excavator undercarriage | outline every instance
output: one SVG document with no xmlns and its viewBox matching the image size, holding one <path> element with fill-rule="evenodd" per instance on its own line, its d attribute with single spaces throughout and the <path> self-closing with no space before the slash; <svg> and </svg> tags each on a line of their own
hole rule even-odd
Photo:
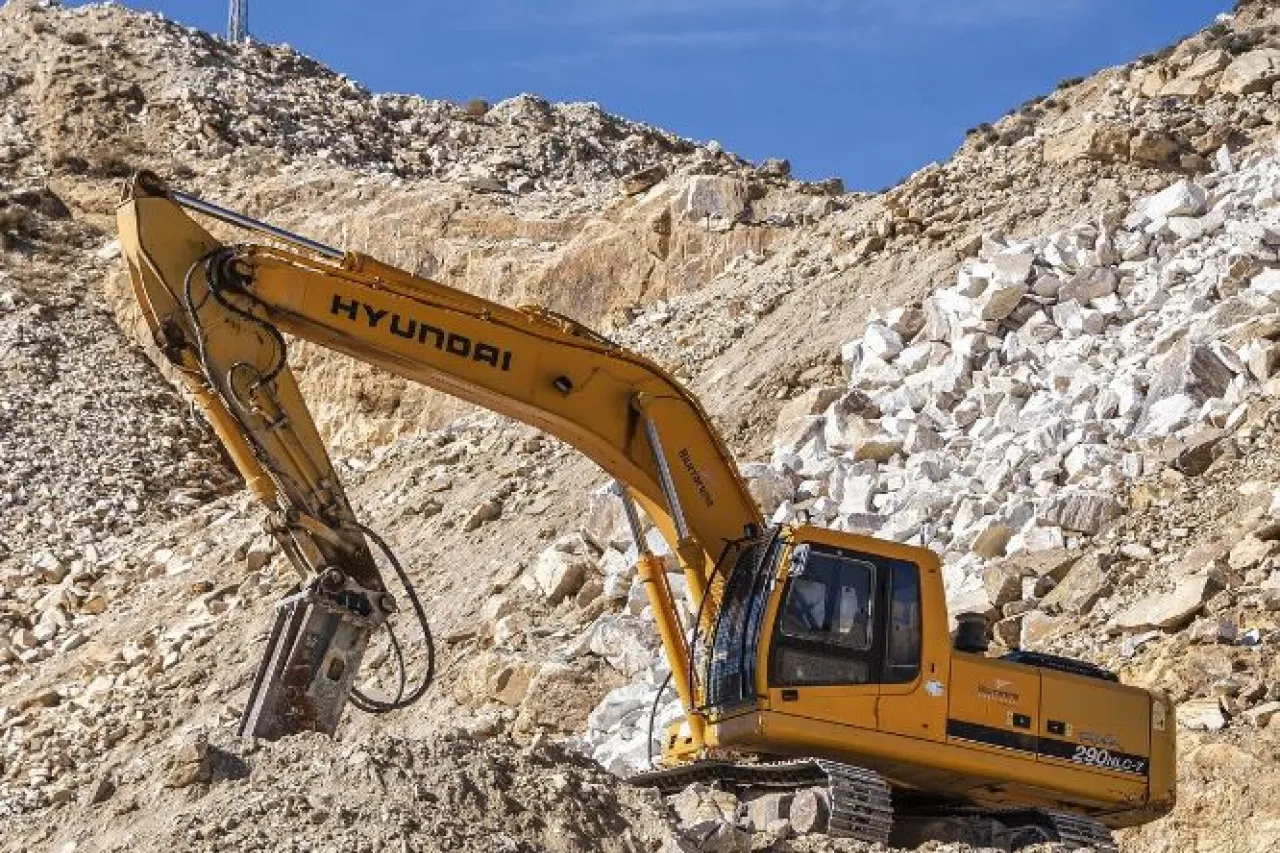
<svg viewBox="0 0 1280 853">
<path fill-rule="evenodd" d="M 1110 829 L 1096 820 L 1059 810 L 975 808 L 957 804 L 947 805 L 903 791 L 897 791 L 879 774 L 853 765 L 819 759 L 737 762 L 710 760 L 636 774 L 627 780 L 634 785 L 656 789 L 669 796 L 696 784 L 732 792 L 744 803 L 743 810 L 788 820 L 793 831 L 818 833 L 888 846 L 917 846 L 929 841 L 953 841 L 980 847 L 994 846 L 1015 850 L 1024 846 L 1048 842 L 1061 843 L 1067 850 L 1088 849 L 1101 853 L 1119 853 Z M 768 799 L 767 808 L 752 807 L 756 799 Z"/>
</svg>

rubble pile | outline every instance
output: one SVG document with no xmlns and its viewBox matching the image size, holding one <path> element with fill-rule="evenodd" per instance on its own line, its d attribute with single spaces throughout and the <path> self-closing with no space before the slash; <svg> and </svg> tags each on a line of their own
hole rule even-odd
<svg viewBox="0 0 1280 853">
<path fill-rule="evenodd" d="M 461 732 L 424 742 L 385 735 L 354 738 L 337 748 L 327 737 L 301 736 L 282 743 L 254 745 L 190 739 L 175 744 L 163 775 L 137 765 L 119 769 L 120 784 L 136 782 L 153 787 L 170 808 L 139 816 L 132 838 L 121 836 L 98 848 L 104 850 L 282 850 L 301 822 L 308 826 L 307 839 L 312 848 L 374 851 L 402 845 L 417 849 L 447 851 L 656 851 L 672 836 L 659 797 L 621 785 L 591 764 L 551 745 L 520 749 L 508 743 L 478 742 Z M 131 803 L 104 803 L 127 813 Z M 196 808 L 187 794 L 203 794 Z"/>
<path fill-rule="evenodd" d="M 1223 150 L 1221 171 L 1181 181 L 1139 202 L 1129 214 L 1026 240 L 987 234 L 975 257 L 962 263 L 955 285 L 940 289 L 922 304 L 874 314 L 862 336 L 841 349 L 847 384 L 812 387 L 782 408 L 772 461 L 743 466 L 752 491 L 775 523 L 808 518 L 812 523 L 930 547 L 942 555 L 951 612 L 978 611 L 1000 620 L 995 629 L 1010 647 L 1035 646 L 1038 620 L 1024 615 L 1052 593 L 1060 574 L 1005 576 L 990 564 L 1010 554 L 1078 549 L 1126 511 L 1129 485 L 1168 466 L 1193 477 L 1210 466 L 1249 411 L 1250 400 L 1280 391 L 1272 379 L 1280 363 L 1280 304 L 1273 296 L 1280 218 L 1275 192 L 1280 173 L 1276 151 L 1257 152 L 1236 166 Z M 634 770 L 647 765 L 647 715 L 659 680 L 651 677 L 645 690 L 634 684 L 614 692 L 594 714 L 593 752 L 605 765 Z M 1208 577 L 1196 577 L 1180 592 L 1198 605 L 1213 588 Z"/>
<path fill-rule="evenodd" d="M 214 35 L 177 25 L 154 13 L 128 13 L 104 4 L 62 10 L 26 0 L 6 16 L 14 30 L 11 59 L 15 68 L 35 67 L 37 51 L 55 51 L 54 64 L 62 70 L 37 97 L 44 101 L 73 91 L 80 104 L 94 103 L 90 114 L 67 102 L 57 110 L 72 138 L 39 138 L 42 131 L 10 141 L 4 161 L 12 162 L 46 145 L 61 151 L 61 166 L 92 172 L 110 171 L 114 160 L 136 158 L 195 176 L 213 160 L 267 174 L 283 165 L 328 164 L 371 174 L 385 172 L 406 180 L 436 179 L 480 192 L 516 196 L 574 185 L 593 198 L 579 209 L 597 209 L 604 192 L 617 194 L 616 181 L 625 177 L 627 192 L 640 193 L 672 173 L 749 175 L 761 181 L 786 182 L 788 170 L 780 161 L 763 172 L 717 145 L 699 145 L 665 131 L 610 115 L 594 104 L 554 104 L 528 94 L 492 105 L 478 99 L 465 104 L 403 95 L 377 95 L 288 46 L 256 42 L 229 44 Z M 69 150 L 104 119 L 120 131 L 116 138 Z M 117 76 L 85 77 L 86 54 L 103 70 L 122 72 Z M 146 144 L 152 134 L 170 134 L 172 143 L 161 152 Z M 29 81 L 5 77 L 7 90 Z"/>
</svg>

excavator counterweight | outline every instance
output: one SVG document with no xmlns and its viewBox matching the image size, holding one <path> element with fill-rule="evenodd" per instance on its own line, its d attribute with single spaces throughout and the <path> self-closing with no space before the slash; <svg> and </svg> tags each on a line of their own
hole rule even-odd
<svg viewBox="0 0 1280 853">
<path fill-rule="evenodd" d="M 1174 722 L 1167 696 L 1121 684 L 1109 673 L 1078 661 L 1031 653 L 989 657 L 981 637 L 951 636 L 939 560 L 929 549 L 805 525 L 766 526 L 727 448 L 696 398 L 660 366 L 566 318 L 536 307 L 512 309 L 171 190 L 145 172 L 128 182 L 118 216 L 124 257 L 138 301 L 160 352 L 186 384 L 253 492 L 269 512 L 269 527 L 303 580 L 282 603 L 246 708 L 241 733 L 274 738 L 306 729 L 334 733 L 346 703 L 371 712 L 407 707 L 426 690 L 433 663 L 417 687 L 380 700 L 353 687 L 364 651 L 374 632 L 393 629 L 397 608 L 374 558 L 376 551 L 393 567 L 428 640 L 425 609 L 384 541 L 357 520 L 288 365 L 285 334 L 307 340 L 537 427 L 580 450 L 615 480 L 638 548 L 637 575 L 645 590 L 686 716 L 664 735 L 662 768 L 633 781 L 671 791 L 694 780 L 797 797 L 830 833 L 887 843 L 898 820 L 921 814 L 975 816 L 1001 822 L 1017 837 L 1109 849 L 1109 828 L 1140 824 L 1167 813 L 1174 804 Z M 683 623 L 665 567 L 646 547 L 641 512 L 665 538 L 687 582 L 692 623 Z M 257 234 L 261 242 L 223 244 L 197 223 L 189 210 Z"/>
</svg>

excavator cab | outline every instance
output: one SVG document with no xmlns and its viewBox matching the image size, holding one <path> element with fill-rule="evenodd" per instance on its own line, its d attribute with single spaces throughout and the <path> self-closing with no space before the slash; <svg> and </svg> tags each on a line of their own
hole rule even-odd
<svg viewBox="0 0 1280 853">
<path fill-rule="evenodd" d="M 937 570 L 931 552 L 810 527 L 778 531 L 742 548 L 724 587 L 724 603 L 708 648 L 705 704 L 719 716 L 777 694 L 780 703 L 803 702 L 804 697 L 851 687 L 910 684 L 919 679 L 923 638 L 921 571 Z"/>
</svg>

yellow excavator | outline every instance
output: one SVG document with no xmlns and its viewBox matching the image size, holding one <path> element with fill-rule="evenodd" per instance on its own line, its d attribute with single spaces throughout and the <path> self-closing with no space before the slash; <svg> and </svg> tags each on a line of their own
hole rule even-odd
<svg viewBox="0 0 1280 853">
<path fill-rule="evenodd" d="M 697 399 L 657 364 L 558 314 L 534 307 L 512 309 L 403 271 L 356 252 L 345 252 L 169 188 L 156 176 L 141 172 L 128 182 L 117 214 L 122 250 L 134 291 L 158 348 L 179 372 L 253 493 L 268 508 L 270 528 L 303 579 L 282 601 L 239 728 L 242 734 L 272 739 L 307 729 L 333 734 L 347 703 L 372 713 L 404 707 L 419 697 L 427 683 L 380 698 L 361 693 L 354 682 L 370 640 L 398 612 L 370 549 L 377 547 L 390 557 L 425 632 L 425 611 L 384 541 L 356 519 L 287 362 L 285 334 L 313 342 L 537 427 L 580 450 L 616 480 L 639 553 L 637 564 L 685 717 L 664 735 L 661 768 L 631 780 L 670 792 L 697 781 L 743 791 L 817 791 L 826 832 L 887 844 L 895 819 L 926 814 L 997 820 L 1019 839 L 1114 851 L 1110 829 L 1148 822 L 1170 812 L 1175 800 L 1175 723 L 1168 697 L 1119 683 L 1113 674 L 1086 663 L 1030 651 L 988 657 L 983 626 L 965 618 L 951 635 L 938 557 L 926 548 L 804 525 L 767 526 L 726 448 Z M 686 582 L 693 627 L 684 628 L 663 562 L 645 546 L 637 504 L 667 540 Z M 256 234 L 258 242 L 222 244 L 189 215 L 202 214 Z"/>
</svg>

